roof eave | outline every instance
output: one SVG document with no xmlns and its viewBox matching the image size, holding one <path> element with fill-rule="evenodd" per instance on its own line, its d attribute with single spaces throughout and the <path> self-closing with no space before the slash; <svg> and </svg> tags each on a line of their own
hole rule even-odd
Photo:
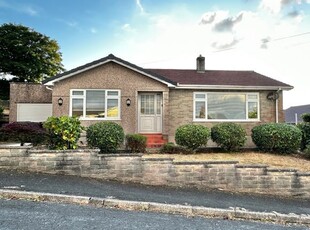
<svg viewBox="0 0 310 230">
<path fill-rule="evenodd" d="M 201 85 L 183 84 L 179 84 L 178 82 L 176 89 L 213 89 L 232 90 L 290 90 L 294 88 L 293 86 L 249 86 L 231 85 Z"/>
<path fill-rule="evenodd" d="M 151 78 L 162 83 L 166 85 L 170 88 L 174 88 L 175 86 L 175 85 L 169 82 L 167 82 L 154 76 L 131 66 L 125 64 L 121 62 L 114 59 L 107 59 L 106 61 L 100 62 L 88 67 L 76 71 L 72 73 L 67 74 L 60 77 L 44 83 L 44 85 L 49 86 L 53 86 L 54 84 L 55 83 L 70 77 L 84 72 L 97 67 L 101 65 L 105 64 L 109 62 L 114 62 L 125 67 L 130 69 L 141 74 Z"/>
</svg>

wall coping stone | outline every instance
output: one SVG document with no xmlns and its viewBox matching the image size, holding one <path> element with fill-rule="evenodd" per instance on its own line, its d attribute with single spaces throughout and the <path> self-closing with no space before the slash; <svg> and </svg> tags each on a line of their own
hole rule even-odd
<svg viewBox="0 0 310 230">
<path fill-rule="evenodd" d="M 57 150 L 41 149 L 29 149 L 28 152 L 31 153 L 43 153 L 47 154 L 52 153 L 50 154 L 57 153 L 72 153 L 87 152 L 91 152 L 98 153 L 101 151 L 98 149 L 78 149 L 62 150 Z"/>
<path fill-rule="evenodd" d="M 298 171 L 297 176 L 304 176 L 308 177 L 309 176 L 310 178 L 310 171 L 309 173 L 305 173 L 299 172 Z"/>
<path fill-rule="evenodd" d="M 103 157 L 124 157 L 128 156 L 129 157 L 142 157 L 143 154 L 127 153 L 109 153 L 111 154 L 104 153 L 106 154 L 102 153 L 98 153 L 98 156 Z"/>
<path fill-rule="evenodd" d="M 238 161 L 205 161 L 204 164 L 237 164 L 240 162 Z"/>
<path fill-rule="evenodd" d="M 260 164 L 242 164 L 240 165 L 236 165 L 236 168 L 266 168 L 270 167 L 268 165 Z"/>
<path fill-rule="evenodd" d="M 143 158 L 142 161 L 173 161 L 173 158 Z"/>
<path fill-rule="evenodd" d="M 31 146 L 1 146 L 0 144 L 0 149 L 10 149 L 8 150 L 13 149 L 30 149 L 33 147 Z"/>
<path fill-rule="evenodd" d="M 286 168 L 281 169 L 283 168 L 269 168 L 268 167 L 267 172 L 296 172 L 299 170 L 289 168 L 285 169 Z"/>
</svg>

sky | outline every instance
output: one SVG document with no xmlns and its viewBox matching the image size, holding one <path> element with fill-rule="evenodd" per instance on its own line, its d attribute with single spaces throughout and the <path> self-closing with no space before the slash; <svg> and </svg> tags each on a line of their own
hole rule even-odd
<svg viewBox="0 0 310 230">
<path fill-rule="evenodd" d="M 0 0 L 0 24 L 7 23 L 21 24 L 45 35 L 58 42 L 63 59 L 63 64 L 66 70 L 71 69 L 111 54 L 144 68 L 196 69 L 196 59 L 200 54 L 205 57 L 207 70 L 253 70 L 264 75 L 294 86 L 293 90 L 284 92 L 284 108 L 299 105 L 310 104 L 310 70 L 309 66 L 310 62 L 310 0 L 168 0 L 26 0 Z"/>
</svg>

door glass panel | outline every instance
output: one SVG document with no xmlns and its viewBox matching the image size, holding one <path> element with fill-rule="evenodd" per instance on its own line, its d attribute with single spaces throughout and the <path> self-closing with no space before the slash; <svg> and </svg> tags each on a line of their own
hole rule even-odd
<svg viewBox="0 0 310 230">
<path fill-rule="evenodd" d="M 157 115 L 161 115 L 162 101 L 162 99 L 160 98 L 162 98 L 160 94 L 157 94 L 156 97 L 157 101 L 156 102 L 156 113 Z"/>
<path fill-rule="evenodd" d="M 154 115 L 155 113 L 155 95 L 141 95 L 141 109 L 140 113 L 143 115 Z"/>
</svg>

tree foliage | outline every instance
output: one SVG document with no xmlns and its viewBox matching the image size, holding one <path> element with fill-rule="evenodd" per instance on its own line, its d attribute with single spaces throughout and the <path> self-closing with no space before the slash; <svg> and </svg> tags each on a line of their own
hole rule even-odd
<svg viewBox="0 0 310 230">
<path fill-rule="evenodd" d="M 19 25 L 9 23 L 0 25 L 0 74 L 7 74 L 12 75 L 18 79 L 15 80 L 19 81 L 40 82 L 46 78 L 57 74 L 64 70 L 61 62 L 62 60 L 62 56 L 59 50 L 59 46 L 57 42 L 44 35 L 37 32 L 30 28 L 20 25 Z"/>
</svg>

